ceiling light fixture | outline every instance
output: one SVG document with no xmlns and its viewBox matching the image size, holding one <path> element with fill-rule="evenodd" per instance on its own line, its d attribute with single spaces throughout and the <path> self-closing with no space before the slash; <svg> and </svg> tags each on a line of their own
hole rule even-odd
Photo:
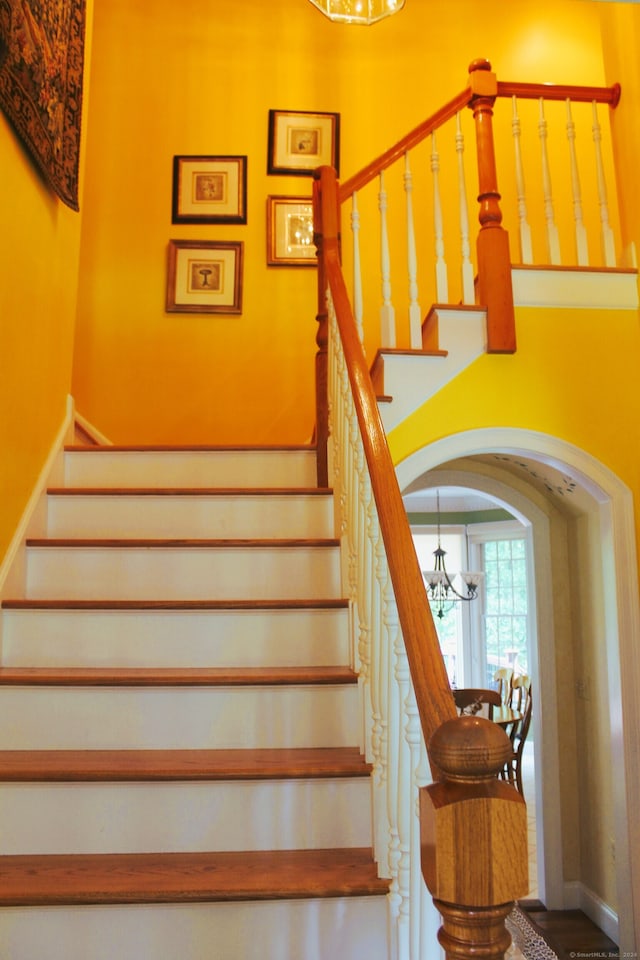
<svg viewBox="0 0 640 960">
<path fill-rule="evenodd" d="M 405 0 L 309 0 L 312 4 L 331 20 L 339 23 L 369 25 L 373 24 L 400 11 L 405 4 Z"/>
<path fill-rule="evenodd" d="M 452 609 L 451 605 L 459 601 L 470 601 L 477 598 L 479 586 L 484 574 L 480 572 L 461 571 L 459 575 L 466 588 L 466 595 L 458 591 L 453 584 L 456 574 L 451 578 L 446 569 L 444 558 L 447 552 L 441 547 L 441 520 L 439 490 L 436 494 L 437 510 L 437 548 L 434 552 L 435 562 L 435 569 L 422 572 L 426 583 L 428 599 L 436 616 L 441 619 Z"/>
</svg>

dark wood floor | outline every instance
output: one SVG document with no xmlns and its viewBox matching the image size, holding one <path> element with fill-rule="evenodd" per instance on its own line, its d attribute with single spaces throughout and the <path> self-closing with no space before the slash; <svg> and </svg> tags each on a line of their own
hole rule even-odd
<svg viewBox="0 0 640 960">
<path fill-rule="evenodd" d="M 539 932 L 561 960 L 607 960 L 620 957 L 617 945 L 598 928 L 585 914 L 578 910 L 556 911 L 547 911 L 541 901 L 521 901 L 520 905 Z"/>
</svg>

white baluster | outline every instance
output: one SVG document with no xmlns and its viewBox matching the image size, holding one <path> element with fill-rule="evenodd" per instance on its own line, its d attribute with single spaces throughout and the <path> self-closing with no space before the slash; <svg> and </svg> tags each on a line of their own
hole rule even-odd
<svg viewBox="0 0 640 960">
<path fill-rule="evenodd" d="M 353 310 L 360 341 L 364 344 L 363 309 L 362 276 L 360 250 L 360 216 L 357 204 L 357 195 L 355 191 L 352 196 L 352 203 L 351 222 L 353 245 Z"/>
<path fill-rule="evenodd" d="M 420 832 L 417 779 L 420 758 L 421 731 L 416 700 L 412 684 L 409 684 L 405 703 L 406 719 L 405 735 L 409 746 L 411 761 L 410 834 L 410 850 L 411 872 L 410 881 L 411 957 L 419 958 L 420 954 L 421 887 L 422 881 L 420 854 Z"/>
<path fill-rule="evenodd" d="M 403 637 L 399 631 L 395 647 L 396 661 L 396 676 L 398 687 L 398 705 L 399 711 L 398 734 L 398 837 L 399 848 L 398 869 L 398 892 L 400 899 L 398 922 L 398 936 L 399 956 L 403 959 L 418 960 L 411 955 L 411 929 L 410 925 L 411 907 L 411 818 L 413 814 L 412 805 L 412 781 L 411 756 L 405 734 L 406 720 L 406 701 L 409 689 L 410 675 Z"/>
<path fill-rule="evenodd" d="M 374 501 L 371 496 L 369 514 L 370 522 L 369 526 L 374 554 L 374 562 L 372 586 L 372 612 L 371 619 L 372 651 L 372 661 L 375 665 L 376 709 L 378 720 L 378 762 L 374 784 L 374 834 L 376 842 L 376 857 L 381 875 L 386 877 L 390 875 L 389 859 L 390 831 L 387 809 L 388 735 L 388 700 L 386 691 L 388 658 L 386 648 L 387 634 L 383 619 L 384 615 L 383 585 L 386 572 L 386 557 Z"/>
<path fill-rule="evenodd" d="M 421 875 L 419 884 L 420 896 L 420 957 L 427 957 L 437 939 L 437 933 L 441 924 L 441 917 L 436 909 L 431 896 Z M 432 782 L 432 778 L 425 741 L 421 734 L 419 748 L 419 760 L 416 772 L 417 803 L 416 814 L 419 823 L 419 792 L 421 788 L 426 786 Z M 418 852 L 419 858 L 421 854 L 419 848 Z"/>
<path fill-rule="evenodd" d="M 597 104 L 594 100 L 592 105 L 593 117 L 592 129 L 595 152 L 597 180 L 601 228 L 601 237 L 602 253 L 605 266 L 610 267 L 616 267 L 615 246 L 613 232 L 610 226 L 606 182 L 604 172 L 601 144 L 602 136 L 597 109 Z"/>
<path fill-rule="evenodd" d="M 389 243 L 387 221 L 387 195 L 384 182 L 384 173 L 380 172 L 379 202 L 380 220 L 380 243 L 382 290 L 382 297 L 383 301 L 380 313 L 381 321 L 381 347 L 396 347 L 395 312 L 391 299 L 390 264 Z"/>
<path fill-rule="evenodd" d="M 400 846 L 398 825 L 399 813 L 398 807 L 400 795 L 398 774 L 401 739 L 400 719 L 401 715 L 400 692 L 397 676 L 397 650 L 402 641 L 400 634 L 397 609 L 389 575 L 387 570 L 384 591 L 385 604 L 384 609 L 384 621 L 387 631 L 387 663 L 388 715 L 387 801 L 387 810 L 390 836 L 388 860 L 391 883 L 389 898 L 389 911 L 392 953 L 391 960 L 403 960 L 406 955 L 400 954 L 399 945 L 400 907 L 402 898 L 400 894 L 398 876 L 400 856 Z"/>
<path fill-rule="evenodd" d="M 540 97 L 539 104 L 539 120 L 538 127 L 540 140 L 543 183 L 544 204 L 546 227 L 547 250 L 549 263 L 553 265 L 559 265 L 561 261 L 559 239 L 558 233 L 554 218 L 554 212 L 550 171 L 547 146 L 548 130 L 544 112 L 544 100 Z"/>
<path fill-rule="evenodd" d="M 448 281 L 447 268 L 444 256 L 444 240 L 442 210 L 439 183 L 439 175 L 440 163 L 436 143 L 435 131 L 432 135 L 431 169 L 433 185 L 434 225 L 436 261 L 436 299 L 438 303 L 444 304 L 448 303 Z"/>
<path fill-rule="evenodd" d="M 514 143 L 515 168 L 520 247 L 520 259 L 523 264 L 532 264 L 533 260 L 531 230 L 527 217 L 526 195 L 524 173 L 520 141 L 521 131 L 517 105 L 517 98 L 513 95 L 512 102 L 512 131 Z"/>
<path fill-rule="evenodd" d="M 583 217 L 582 198 L 575 142 L 576 135 L 575 130 L 575 124 L 572 119 L 571 102 L 568 97 L 566 103 L 567 121 L 566 125 L 569 148 L 574 216 L 576 240 L 576 249 L 577 265 L 582 266 L 589 266 L 589 259 L 587 233 L 584 223 Z"/>
<path fill-rule="evenodd" d="M 471 251 L 467 193 L 464 166 L 464 136 L 462 132 L 460 112 L 456 116 L 456 149 L 458 165 L 459 202 L 460 212 L 461 256 L 462 303 L 467 304 L 475 304 L 475 297 L 474 271 L 470 257 Z"/>
<path fill-rule="evenodd" d="M 358 602 L 359 649 L 361 653 L 361 660 L 367 664 L 367 686 L 369 709 L 369 729 L 368 733 L 369 751 L 368 758 L 376 768 L 379 762 L 379 719 L 375 669 L 376 665 L 373 656 L 370 627 L 372 560 L 372 554 L 368 528 L 368 514 L 367 505 L 370 489 L 368 472 L 365 468 L 364 453 L 358 428 L 356 439 L 357 467 L 357 571 L 356 575 Z"/>
<path fill-rule="evenodd" d="M 408 275 L 409 281 L 409 313 L 410 345 L 412 349 L 422 349 L 422 318 L 420 305 L 418 301 L 417 260 L 414 225 L 413 206 L 413 180 L 410 167 L 409 152 L 405 153 L 404 186 L 406 198 Z"/>
<path fill-rule="evenodd" d="M 367 597 L 363 589 L 361 564 L 366 562 L 365 551 L 365 530 L 361 489 L 364 459 L 355 409 L 350 420 L 350 445 L 353 451 L 352 458 L 353 468 L 350 493 L 354 552 L 351 561 L 351 574 L 355 595 L 353 629 L 358 641 L 358 660 L 360 665 L 359 682 L 363 712 L 363 738 L 365 755 L 370 763 L 374 761 L 373 727 L 372 723 L 373 711 L 371 681 L 371 655 L 367 615 Z"/>
</svg>

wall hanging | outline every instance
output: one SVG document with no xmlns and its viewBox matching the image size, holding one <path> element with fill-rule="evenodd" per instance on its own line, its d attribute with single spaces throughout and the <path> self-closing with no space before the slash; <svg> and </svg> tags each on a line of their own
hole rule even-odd
<svg viewBox="0 0 640 960">
<path fill-rule="evenodd" d="M 62 201 L 74 210 L 78 210 L 78 176 L 80 144 L 83 79 L 85 20 L 85 0 L 0 0 L 0 106 L 28 149 L 45 180 Z"/>
</svg>

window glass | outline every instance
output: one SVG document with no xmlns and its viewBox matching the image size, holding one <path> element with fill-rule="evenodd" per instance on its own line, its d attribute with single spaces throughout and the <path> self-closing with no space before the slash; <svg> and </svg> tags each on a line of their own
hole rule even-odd
<svg viewBox="0 0 640 960">
<path fill-rule="evenodd" d="M 485 573 L 485 603 L 484 620 L 487 666 L 487 682 L 492 683 L 495 670 L 502 666 L 512 666 L 517 673 L 528 672 L 527 643 L 527 618 L 528 614 L 525 540 L 521 539 L 503 539 L 496 541 L 489 541 L 482 544 L 482 560 Z"/>
</svg>

